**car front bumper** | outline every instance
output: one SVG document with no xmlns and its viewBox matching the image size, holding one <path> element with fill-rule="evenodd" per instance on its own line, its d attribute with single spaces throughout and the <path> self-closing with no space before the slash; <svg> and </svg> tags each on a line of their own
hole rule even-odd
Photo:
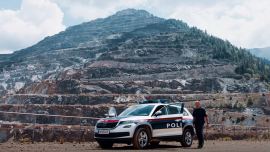
<svg viewBox="0 0 270 152">
<path fill-rule="evenodd" d="M 129 124 L 116 126 L 115 128 L 99 128 L 95 127 L 94 138 L 97 140 L 114 140 L 119 139 L 121 142 L 121 139 L 128 140 L 132 139 L 133 137 L 133 135 L 137 126 L 135 123 L 133 123 Z M 99 134 L 100 129 L 101 130 L 109 130 L 109 133 L 107 134 Z"/>
<path fill-rule="evenodd" d="M 132 142 L 132 138 L 101 138 L 99 137 L 94 139 L 98 142 L 107 142 L 116 143 L 120 143 L 131 144 Z"/>
</svg>

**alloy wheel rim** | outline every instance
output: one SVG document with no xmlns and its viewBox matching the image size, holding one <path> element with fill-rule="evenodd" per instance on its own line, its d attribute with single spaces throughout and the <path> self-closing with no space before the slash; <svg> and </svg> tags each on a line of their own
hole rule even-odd
<svg viewBox="0 0 270 152">
<path fill-rule="evenodd" d="M 141 131 L 139 134 L 138 141 L 141 148 L 142 148 L 146 146 L 148 142 L 148 136 L 146 132 L 145 131 Z"/>
<path fill-rule="evenodd" d="M 185 136 L 185 140 L 186 144 L 191 145 L 192 141 L 192 136 L 190 132 L 186 132 Z"/>
</svg>

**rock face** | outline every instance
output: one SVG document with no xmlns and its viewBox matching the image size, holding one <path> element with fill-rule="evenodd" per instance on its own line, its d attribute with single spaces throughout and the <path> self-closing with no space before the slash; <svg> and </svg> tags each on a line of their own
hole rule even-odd
<svg viewBox="0 0 270 152">
<path fill-rule="evenodd" d="M 10 103 L 57 103 L 59 98 L 45 95 L 71 95 L 75 98 L 67 98 L 79 104 L 86 103 L 90 104 L 98 101 L 89 102 L 86 100 L 93 100 L 81 96 L 78 94 L 172 94 L 199 93 L 256 92 L 263 92 L 269 90 L 269 84 L 249 75 L 242 75 L 235 72 L 241 61 L 241 54 L 249 54 L 245 50 L 234 47 L 230 43 L 209 35 L 205 32 L 193 27 L 189 27 L 186 23 L 178 20 L 170 19 L 166 20 L 155 16 L 143 10 L 127 9 L 106 18 L 99 19 L 71 27 L 65 31 L 50 37 L 47 37 L 35 45 L 25 49 L 16 52 L 10 55 L 0 55 L 0 94 L 2 97 L 1 102 Z M 23 101 L 18 97 L 23 94 L 30 94 L 28 97 L 22 96 Z M 234 60 L 234 54 L 240 55 L 240 59 Z M 255 60 L 259 58 L 250 57 Z M 36 98 L 31 97 L 32 93 Z"/>
</svg>

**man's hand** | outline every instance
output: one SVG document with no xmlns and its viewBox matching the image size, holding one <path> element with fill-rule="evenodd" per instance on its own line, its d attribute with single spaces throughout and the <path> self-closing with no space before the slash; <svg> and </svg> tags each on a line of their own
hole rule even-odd
<svg viewBox="0 0 270 152">
<path fill-rule="evenodd" d="M 204 118 L 204 119 L 206 123 L 206 127 L 209 128 L 209 120 L 207 114 Z"/>
</svg>

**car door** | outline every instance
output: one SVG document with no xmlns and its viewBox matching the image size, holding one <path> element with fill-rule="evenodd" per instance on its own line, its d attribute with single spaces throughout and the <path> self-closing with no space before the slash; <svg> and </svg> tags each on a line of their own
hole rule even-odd
<svg viewBox="0 0 270 152">
<path fill-rule="evenodd" d="M 180 111 L 179 107 L 173 105 L 169 105 L 168 107 L 167 105 L 167 110 L 168 114 L 167 115 L 167 119 L 169 120 L 167 124 L 168 131 L 167 134 L 169 136 L 175 136 L 182 135 L 182 121 L 183 117 L 181 113 L 180 115 Z"/>
<path fill-rule="evenodd" d="M 181 129 L 180 122 L 181 120 L 179 116 L 179 110 L 176 108 L 170 108 L 170 106 L 165 106 L 161 105 L 163 106 L 158 106 L 155 111 L 162 111 L 162 115 L 156 116 L 152 116 L 152 118 L 150 121 L 153 131 L 153 137 L 160 137 L 171 136 L 180 135 L 182 130 Z"/>
<path fill-rule="evenodd" d="M 167 110 L 165 106 L 163 105 L 161 105 L 159 106 L 154 110 L 156 111 L 152 114 L 154 114 L 158 111 L 161 111 L 162 112 L 161 115 L 156 116 L 154 115 L 151 117 L 153 118 L 149 120 L 149 124 L 150 123 L 153 130 L 153 137 L 158 137 L 163 136 L 166 132 L 166 123 L 164 123 L 163 119 L 166 118 L 167 114 Z"/>
</svg>

